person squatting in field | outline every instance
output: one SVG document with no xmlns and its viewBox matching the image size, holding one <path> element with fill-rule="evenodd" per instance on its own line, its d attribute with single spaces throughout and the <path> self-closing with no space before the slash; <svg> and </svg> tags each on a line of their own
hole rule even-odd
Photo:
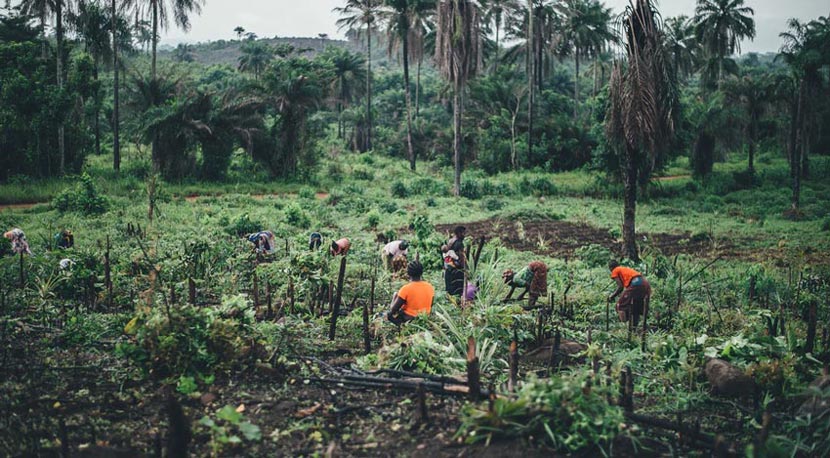
<svg viewBox="0 0 830 458">
<path fill-rule="evenodd" d="M 322 235 L 318 232 L 312 232 L 309 238 L 309 250 L 314 251 L 319 249 L 322 243 Z"/>
<path fill-rule="evenodd" d="M 527 308 L 531 308 L 535 306 L 538 299 L 542 296 L 547 295 L 547 266 L 543 262 L 537 261 L 533 261 L 523 268 L 517 273 L 510 269 L 505 270 L 502 275 L 504 282 L 511 288 L 508 294 L 503 301 L 506 302 L 510 300 L 516 288 L 524 288 L 524 290 L 517 299 L 521 302 L 524 298 L 525 294 L 529 293 L 529 298 Z"/>
<path fill-rule="evenodd" d="M 647 316 L 651 292 L 651 288 L 649 282 L 637 271 L 631 268 L 620 266 L 616 260 L 609 261 L 609 268 L 611 272 L 611 278 L 615 280 L 617 284 L 617 288 L 614 293 L 609 296 L 607 300 L 612 301 L 620 294 L 620 297 L 616 304 L 616 310 L 621 321 L 625 322 L 629 320 L 629 313 L 633 312 L 633 325 L 637 326 L 640 316 Z"/>
<path fill-rule="evenodd" d="M 464 245 L 464 239 L 466 236 L 466 228 L 463 226 L 456 226 L 453 231 L 453 237 L 449 239 L 446 245 L 442 246 L 442 251 L 444 262 L 444 277 L 446 290 L 449 295 L 454 296 L 460 296 L 464 290 L 465 271 L 467 262 Z"/>
<path fill-rule="evenodd" d="M 423 268 L 419 261 L 411 261 L 407 267 L 407 271 L 410 281 L 397 292 L 393 296 L 391 306 L 387 316 L 388 320 L 397 325 L 410 321 L 420 314 L 430 314 L 434 296 L 434 287 L 429 283 L 422 280 Z"/>
<path fill-rule="evenodd" d="M 342 238 L 336 241 L 333 241 L 330 247 L 330 253 L 332 256 L 343 255 L 343 256 L 347 255 L 349 251 L 351 246 L 351 241 L 347 238 Z"/>
<path fill-rule="evenodd" d="M 68 229 L 63 229 L 60 233 L 56 234 L 54 238 L 56 243 L 57 248 L 62 249 L 68 249 L 74 247 L 74 236 L 72 232 Z"/>
<path fill-rule="evenodd" d="M 276 247 L 276 240 L 274 234 L 270 231 L 266 230 L 251 234 L 247 238 L 249 242 L 253 243 L 255 252 L 261 253 L 274 254 Z"/>
<path fill-rule="evenodd" d="M 32 255 L 28 242 L 24 233 L 20 228 L 14 228 L 4 233 L 4 237 L 10 241 L 12 250 L 16 254 L 25 254 Z"/>
<path fill-rule="evenodd" d="M 385 268 L 389 271 L 395 272 L 396 270 L 393 265 L 393 261 L 395 258 L 402 257 L 405 262 L 408 254 L 409 242 L 406 240 L 396 240 L 398 241 L 393 241 L 387 244 L 383 247 L 381 255 Z"/>
</svg>

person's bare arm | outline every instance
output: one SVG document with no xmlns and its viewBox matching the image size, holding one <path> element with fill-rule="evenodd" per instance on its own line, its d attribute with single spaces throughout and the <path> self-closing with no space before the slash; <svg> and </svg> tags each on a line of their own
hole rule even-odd
<svg viewBox="0 0 830 458">
<path fill-rule="evenodd" d="M 511 285 L 511 288 L 508 294 L 503 300 L 503 302 L 507 302 L 511 299 L 513 294 L 515 290 L 515 286 Z"/>
<path fill-rule="evenodd" d="M 521 293 L 517 299 L 518 301 L 522 301 L 527 293 L 528 293 L 530 288 L 528 285 Z"/>
<path fill-rule="evenodd" d="M 399 297 L 397 293 L 395 293 L 392 302 L 390 310 L 390 315 L 397 315 L 405 304 L 405 300 Z"/>
<path fill-rule="evenodd" d="M 616 298 L 619 294 L 623 292 L 624 288 L 621 278 L 615 278 L 615 280 L 617 284 L 617 288 L 613 294 L 608 297 L 608 300 L 612 300 Z"/>
</svg>

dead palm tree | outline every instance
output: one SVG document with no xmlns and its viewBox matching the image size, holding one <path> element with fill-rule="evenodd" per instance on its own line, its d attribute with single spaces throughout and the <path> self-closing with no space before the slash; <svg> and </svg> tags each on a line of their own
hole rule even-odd
<svg viewBox="0 0 830 458">
<path fill-rule="evenodd" d="M 630 259 L 639 260 L 635 237 L 635 222 L 638 176 L 641 171 L 646 174 L 650 173 L 657 161 L 659 155 L 663 154 L 673 139 L 678 102 L 674 74 L 663 43 L 664 37 L 659 24 L 659 15 L 651 0 L 630 0 L 629 5 L 620 17 L 621 36 L 624 40 L 626 60 L 616 62 L 612 75 L 609 92 L 609 105 L 606 117 L 606 135 L 610 143 L 617 148 L 622 156 L 624 183 L 624 215 L 623 226 L 624 254 Z"/>
<path fill-rule="evenodd" d="M 461 124 L 463 109 L 463 92 L 468 81 L 476 75 L 481 66 L 481 35 L 479 29 L 479 19 L 478 4 L 469 0 L 443 0 L 438 3 L 436 33 L 435 62 L 443 77 L 452 84 L 453 97 L 454 139 L 453 145 L 455 170 L 454 185 L 454 195 L 460 195 L 462 160 L 461 155 Z"/>
</svg>

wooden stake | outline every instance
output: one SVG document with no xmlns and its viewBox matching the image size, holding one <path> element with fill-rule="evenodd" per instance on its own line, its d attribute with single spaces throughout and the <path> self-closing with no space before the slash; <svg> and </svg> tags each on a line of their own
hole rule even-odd
<svg viewBox="0 0 830 458">
<path fill-rule="evenodd" d="M 371 351 L 371 339 L 369 331 L 369 313 L 368 306 L 364 301 L 362 308 L 363 327 L 364 353 L 368 355 Z"/>
<path fill-rule="evenodd" d="M 345 275 L 347 256 L 342 256 L 338 278 L 336 298 L 335 298 L 331 314 L 329 336 L 329 340 L 333 341 L 335 337 L 337 317 L 339 315 L 342 297 L 343 284 Z"/>
<path fill-rule="evenodd" d="M 623 407 L 626 411 L 631 412 L 634 410 L 633 397 L 633 376 L 632 371 L 630 366 L 625 367 L 626 377 L 626 383 L 625 388 L 626 402 Z"/>
<path fill-rule="evenodd" d="M 610 332 L 610 306 L 611 300 L 607 298 L 606 301 L 606 332 Z"/>
<path fill-rule="evenodd" d="M 554 332 L 554 340 L 553 344 L 551 348 L 551 353 L 549 361 L 549 373 L 552 374 L 557 371 L 559 362 L 559 357 L 558 353 L 561 342 L 561 333 L 558 327 Z"/>
<path fill-rule="evenodd" d="M 257 271 L 254 271 L 253 276 L 253 304 L 255 309 L 258 308 L 259 304 L 259 295 L 258 276 L 256 272 Z"/>
<path fill-rule="evenodd" d="M 817 323 L 817 304 L 815 300 L 810 301 L 808 321 L 807 335 L 805 349 L 805 353 L 813 353 L 815 342 Z"/>
<path fill-rule="evenodd" d="M 648 324 L 647 326 L 648 311 L 650 304 L 650 298 L 644 298 L 642 319 L 643 321 L 642 333 L 641 344 L 641 351 L 645 352 L 647 348 L 647 340 Z"/>
<path fill-rule="evenodd" d="M 170 288 L 170 302 L 171 304 L 175 304 L 177 299 L 176 297 L 175 290 L 175 285 L 171 283 Z"/>
<path fill-rule="evenodd" d="M 479 360 L 476 354 L 475 341 L 473 337 L 468 337 L 467 362 L 467 371 L 468 391 L 469 399 L 472 401 L 479 401 L 481 389 L 480 384 Z"/>
<path fill-rule="evenodd" d="M 418 408 L 418 413 L 416 418 L 416 422 L 422 424 L 428 422 L 429 418 L 428 410 L 426 400 L 426 391 L 423 383 L 419 383 L 416 390 L 417 394 Z M 365 305 L 364 308 L 365 311 Z"/>
<path fill-rule="evenodd" d="M 376 273 L 375 274 L 371 279 L 370 294 L 369 310 L 369 314 L 374 317 L 375 295 Z"/>
<path fill-rule="evenodd" d="M 105 263 L 105 283 L 107 290 L 108 297 L 107 300 L 108 306 L 111 308 L 113 304 L 113 287 L 111 279 L 110 251 L 111 246 L 110 243 L 110 237 L 108 234 L 106 240 Z"/>
<path fill-rule="evenodd" d="M 295 308 L 295 291 L 294 287 L 293 278 L 289 276 L 289 286 L 288 290 L 289 298 L 289 313 L 294 314 Z"/>
<path fill-rule="evenodd" d="M 517 386 L 517 382 L 519 363 L 519 355 L 516 340 L 512 340 L 509 347 L 508 361 L 509 367 L 508 391 L 515 392 Z"/>
<path fill-rule="evenodd" d="M 195 282 L 192 277 L 188 277 L 188 286 L 189 300 L 190 304 L 195 306 L 196 304 L 196 286 Z"/>
<path fill-rule="evenodd" d="M 272 296 L 272 290 L 270 281 L 266 283 L 266 293 L 267 313 L 269 318 L 273 318 Z"/>
<path fill-rule="evenodd" d="M 19 277 L 20 287 L 22 290 L 25 286 L 25 282 L 24 259 L 24 255 L 22 250 L 19 254 Z"/>
</svg>

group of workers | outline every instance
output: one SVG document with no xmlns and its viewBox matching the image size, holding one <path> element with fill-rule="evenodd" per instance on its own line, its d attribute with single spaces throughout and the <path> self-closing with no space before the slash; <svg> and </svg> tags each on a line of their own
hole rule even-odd
<svg viewBox="0 0 830 458">
<path fill-rule="evenodd" d="M 407 257 L 410 244 L 407 240 L 396 240 L 386 244 L 381 251 L 382 262 L 388 271 L 395 272 L 406 271 L 409 281 L 393 297 L 387 317 L 393 323 L 400 324 L 414 319 L 417 315 L 430 313 L 435 293 L 434 287 L 423 279 L 423 266 L 418 260 L 408 261 Z M 651 291 L 650 284 L 640 272 L 611 260 L 608 266 L 617 288 L 608 298 L 609 303 L 619 296 L 615 307 L 621 321 L 632 320 L 635 327 L 640 317 L 647 314 Z M 452 236 L 441 248 L 444 267 L 444 280 L 447 293 L 455 297 L 463 297 L 468 301 L 474 300 L 478 285 L 466 281 L 467 259 L 465 248 L 466 228 L 458 225 L 453 231 Z M 503 272 L 502 279 L 510 289 L 504 301 L 510 301 L 517 288 L 524 289 L 517 298 L 520 302 L 528 294 L 528 309 L 534 309 L 539 298 L 547 295 L 547 265 L 540 261 L 534 261 L 516 272 L 509 268 Z M 251 234 L 247 238 L 253 245 L 257 253 L 275 253 L 276 238 L 273 232 L 266 230 Z M 8 239 L 14 254 L 32 254 L 24 232 L 17 227 L 2 234 Z M 341 238 L 330 243 L 329 252 L 332 256 L 345 256 L 352 246 L 349 238 Z M 74 236 L 70 230 L 65 229 L 54 236 L 56 248 L 66 249 L 74 246 Z M 309 238 L 309 250 L 317 250 L 322 246 L 323 236 L 318 232 L 313 232 Z M 65 267 L 62 259 L 61 268 Z"/>
</svg>

